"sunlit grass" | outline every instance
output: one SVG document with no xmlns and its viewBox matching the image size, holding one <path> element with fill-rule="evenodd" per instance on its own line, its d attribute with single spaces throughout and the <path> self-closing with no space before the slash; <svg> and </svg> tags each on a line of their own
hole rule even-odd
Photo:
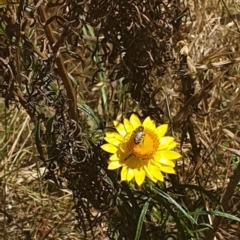
<svg viewBox="0 0 240 240">
<path fill-rule="evenodd" d="M 121 53 L 114 60 L 110 59 L 116 39 L 124 38 L 123 31 L 109 40 L 100 32 L 104 25 L 100 20 L 123 9 L 116 9 L 106 14 L 99 11 L 100 17 L 87 18 L 88 7 L 71 21 L 65 22 L 60 18 L 54 19 L 46 24 L 47 19 L 57 13 L 63 16 L 71 12 L 73 8 L 62 9 L 47 3 L 42 3 L 35 8 L 33 2 L 29 1 L 30 7 L 18 16 L 18 4 L 11 5 L 7 21 L 2 15 L 0 28 L 1 42 L 0 62 L 1 68 L 0 84 L 5 83 L 7 109 L 2 98 L 0 102 L 0 196 L 2 200 L 0 220 L 1 239 L 83 239 L 156 239 L 156 236 L 166 239 L 218 239 L 218 236 L 238 238 L 240 215 L 236 209 L 239 204 L 239 122 L 239 44 L 238 13 L 240 9 L 240 3 L 229 1 L 185 1 L 180 10 L 184 15 L 165 23 L 171 15 L 154 24 L 168 27 L 182 19 L 182 25 L 171 39 L 167 47 L 172 60 L 163 64 L 166 72 L 159 72 L 157 66 L 148 72 L 149 78 L 147 84 L 141 84 L 146 75 L 131 79 L 134 71 L 127 66 L 124 56 L 131 53 L 129 46 L 140 41 L 136 54 L 145 51 L 140 29 L 158 17 L 159 13 L 148 15 L 147 4 L 141 10 L 136 3 L 129 11 L 135 9 L 136 17 L 132 24 L 121 26 L 123 30 L 129 29 L 126 35 L 130 34 L 132 29 L 137 29 L 132 36 L 134 40 L 124 49 L 122 45 L 116 47 Z M 104 142 L 105 133 L 113 131 L 113 119 L 122 122 L 124 118 L 128 118 L 133 113 L 142 119 L 149 115 L 159 125 L 165 123 L 169 125 L 168 135 L 172 135 L 178 143 L 176 150 L 183 156 L 175 165 L 176 175 L 166 175 L 164 183 L 141 182 L 141 188 L 134 183 L 120 182 L 120 171 L 107 171 L 109 155 L 101 151 L 100 147 Z M 6 27 L 11 15 L 16 24 L 16 20 L 25 17 L 19 21 L 28 25 L 17 34 Z M 129 72 L 129 79 L 122 77 L 114 80 L 109 77 L 116 66 Z M 63 34 L 67 27 L 75 34 L 69 38 Z M 145 57 L 154 55 L 158 48 L 147 51 Z M 127 12 L 126 19 L 134 19 L 134 15 Z M 30 28 L 30 22 L 34 17 L 38 20 Z M 147 66 L 139 64 L 137 73 Z M 79 26 L 71 25 L 79 17 Z M 11 49 L 8 56 L 3 49 Z M 7 93 L 13 98 L 9 102 Z M 185 56 L 186 64 L 181 65 Z M 150 8 L 153 13 L 158 8 Z M 129 39 L 123 39 L 127 45 Z M 52 176 L 46 175 L 51 170 Z M 141 95 L 144 89 L 147 94 Z M 134 59 L 141 63 L 142 59 Z M 155 64 L 154 59 L 149 66 Z M 106 39 L 105 45 L 100 44 Z M 236 14 L 233 19 L 230 14 Z M 113 26 L 113 36 L 116 30 Z M 104 55 L 107 48 L 108 54 Z"/>
</svg>

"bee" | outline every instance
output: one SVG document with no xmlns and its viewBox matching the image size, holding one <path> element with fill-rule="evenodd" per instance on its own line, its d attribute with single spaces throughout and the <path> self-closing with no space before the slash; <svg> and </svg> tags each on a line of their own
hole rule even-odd
<svg viewBox="0 0 240 240">
<path fill-rule="evenodd" d="M 143 126 L 139 126 L 134 132 L 133 135 L 132 139 L 133 137 L 134 144 L 138 145 L 139 144 L 143 141 L 144 135 L 144 128 Z M 135 154 L 131 153 L 125 158 L 125 161 L 129 159 L 129 158 Z"/>
<path fill-rule="evenodd" d="M 139 126 L 134 132 L 133 139 L 135 144 L 140 144 L 142 141 L 144 137 L 144 128 L 143 126 Z"/>
</svg>

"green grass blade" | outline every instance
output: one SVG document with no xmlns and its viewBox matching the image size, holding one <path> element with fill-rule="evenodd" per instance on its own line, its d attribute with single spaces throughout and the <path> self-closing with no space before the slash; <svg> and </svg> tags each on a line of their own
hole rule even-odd
<svg viewBox="0 0 240 240">
<path fill-rule="evenodd" d="M 151 198 L 149 198 L 144 205 L 139 218 L 137 227 L 136 232 L 136 234 L 134 240 L 139 240 L 141 236 L 142 228 L 144 219 L 146 215 L 149 205 L 149 204 L 151 200 Z"/>
</svg>

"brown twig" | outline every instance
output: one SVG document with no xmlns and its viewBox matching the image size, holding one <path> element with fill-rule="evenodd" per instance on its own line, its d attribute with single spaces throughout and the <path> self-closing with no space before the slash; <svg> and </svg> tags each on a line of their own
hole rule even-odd
<svg viewBox="0 0 240 240">
<path fill-rule="evenodd" d="M 60 77 L 61 77 L 65 88 L 66 88 L 67 94 L 69 101 L 69 114 L 70 118 L 75 120 L 76 122 L 78 118 L 77 111 L 77 100 L 76 93 L 69 78 L 67 74 L 67 72 L 63 63 L 62 57 L 60 55 L 56 57 L 56 64 L 58 68 L 58 73 Z M 52 29 L 50 25 L 46 25 L 47 17 L 44 9 L 41 4 L 37 9 L 37 11 L 40 17 L 40 19 L 43 24 L 44 29 L 49 42 L 52 49 L 53 49 L 54 45 L 56 42 Z M 37 4 L 37 1 L 35 0 L 35 4 Z"/>
<path fill-rule="evenodd" d="M 222 197 L 221 204 L 222 207 L 225 213 L 228 210 L 229 206 L 229 201 L 234 193 L 234 191 L 236 188 L 240 179 L 240 165 L 239 163 L 237 168 L 236 168 L 232 177 L 225 192 Z M 209 229 L 208 234 L 207 232 L 205 240 L 211 240 L 215 237 L 216 233 L 218 230 L 223 219 L 222 217 L 218 216 L 216 216 L 213 221 L 212 228 L 213 229 Z"/>
</svg>

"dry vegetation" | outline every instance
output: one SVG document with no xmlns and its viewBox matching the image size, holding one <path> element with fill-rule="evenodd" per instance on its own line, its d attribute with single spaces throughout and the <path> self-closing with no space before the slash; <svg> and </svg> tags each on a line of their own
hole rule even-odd
<svg viewBox="0 0 240 240">
<path fill-rule="evenodd" d="M 240 163 L 240 130 L 239 126 L 240 74 L 240 1 L 197 1 L 170 1 L 166 0 L 144 1 L 105 0 L 77 1 L 72 0 L 56 1 L 29 1 L 19 0 L 0 7 L 0 91 L 1 95 L 0 116 L 0 219 L 1 239 L 174 239 L 240 240 Z M 179 149 L 184 157 L 176 165 L 177 175 L 167 177 L 166 183 L 154 185 L 148 182 L 140 189 L 133 184 L 119 183 L 117 172 L 107 172 L 107 155 L 100 150 L 105 130 L 112 127 L 112 120 L 129 116 L 133 111 L 143 118 L 150 116 L 159 124 L 167 122 L 171 125 L 169 133 L 179 140 Z"/>
</svg>

